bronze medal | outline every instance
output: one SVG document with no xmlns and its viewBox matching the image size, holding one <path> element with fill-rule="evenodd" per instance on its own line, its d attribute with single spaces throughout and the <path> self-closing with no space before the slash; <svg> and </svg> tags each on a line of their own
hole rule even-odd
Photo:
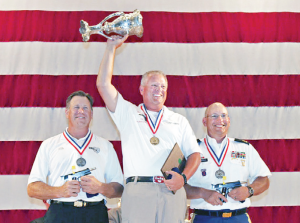
<svg viewBox="0 0 300 223">
<path fill-rule="evenodd" d="M 159 144 L 159 139 L 157 137 L 153 136 L 150 140 L 150 142 L 152 145 L 156 145 Z"/>
</svg>

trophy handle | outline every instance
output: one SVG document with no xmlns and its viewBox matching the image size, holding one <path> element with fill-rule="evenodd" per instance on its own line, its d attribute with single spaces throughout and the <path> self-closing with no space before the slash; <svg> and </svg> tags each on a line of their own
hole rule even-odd
<svg viewBox="0 0 300 223">
<path fill-rule="evenodd" d="M 118 16 L 125 15 L 125 13 L 123 12 L 118 12 L 114 13 L 106 17 L 101 21 L 99 25 L 102 26 L 102 24 L 108 20 L 109 19 L 113 17 Z"/>
<path fill-rule="evenodd" d="M 114 13 L 110 15 L 109 15 L 102 20 L 97 26 L 98 27 L 103 27 L 103 23 L 110 19 L 111 18 L 117 16 L 125 15 L 125 13 L 123 12 L 117 12 L 115 13 Z M 100 31 L 97 33 L 109 39 L 112 39 L 112 37 L 108 36 L 102 32 Z M 93 27 L 89 27 L 91 28 L 92 31 L 93 29 Z"/>
</svg>

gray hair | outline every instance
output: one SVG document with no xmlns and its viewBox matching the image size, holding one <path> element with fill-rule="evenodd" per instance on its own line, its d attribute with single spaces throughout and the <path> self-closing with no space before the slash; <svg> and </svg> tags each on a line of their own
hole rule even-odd
<svg viewBox="0 0 300 223">
<path fill-rule="evenodd" d="M 168 84 L 167 77 L 162 71 L 156 70 L 152 70 L 154 71 L 149 71 L 144 74 L 143 74 L 140 85 L 143 86 L 145 86 L 150 76 L 155 75 L 160 75 L 164 77 L 166 81 L 167 85 Z"/>
</svg>

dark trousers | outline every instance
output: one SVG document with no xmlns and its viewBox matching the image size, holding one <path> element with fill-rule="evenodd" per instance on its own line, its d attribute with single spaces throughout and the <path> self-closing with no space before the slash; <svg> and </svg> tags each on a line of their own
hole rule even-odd
<svg viewBox="0 0 300 223">
<path fill-rule="evenodd" d="M 204 223 L 202 222 L 209 223 L 251 223 L 251 221 L 248 214 L 247 213 L 245 214 L 239 215 L 227 218 L 219 217 L 206 216 L 200 215 L 195 215 L 193 221 L 192 219 L 191 223 Z"/>
<path fill-rule="evenodd" d="M 69 206 L 61 204 L 56 204 L 54 203 L 50 205 L 50 206 L 44 217 L 44 222 L 47 223 L 108 223 L 108 217 L 107 208 L 102 202 L 97 205 L 85 207 L 79 207 Z"/>
</svg>

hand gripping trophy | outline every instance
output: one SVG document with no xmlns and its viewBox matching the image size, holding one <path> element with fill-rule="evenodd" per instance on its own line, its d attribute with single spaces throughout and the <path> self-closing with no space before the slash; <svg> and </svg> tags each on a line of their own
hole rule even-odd
<svg viewBox="0 0 300 223">
<path fill-rule="evenodd" d="M 87 22 L 83 20 L 80 21 L 80 27 L 79 31 L 82 35 L 83 41 L 85 42 L 89 41 L 90 37 L 90 35 L 95 34 L 99 34 L 109 39 L 113 39 L 111 37 L 107 36 L 104 32 L 108 34 L 111 33 L 116 33 L 122 36 L 125 36 L 126 34 L 131 35 L 135 35 L 139 37 L 142 37 L 143 33 L 142 18 L 143 18 L 138 10 L 134 10 L 134 12 L 129 14 L 125 14 L 124 12 L 117 12 L 112 14 L 108 16 L 102 21 L 98 24 L 93 26 L 89 26 Z M 118 18 L 111 22 L 107 22 L 105 21 L 115 16 L 119 16 Z M 103 25 L 104 21 L 106 23 Z"/>
</svg>

